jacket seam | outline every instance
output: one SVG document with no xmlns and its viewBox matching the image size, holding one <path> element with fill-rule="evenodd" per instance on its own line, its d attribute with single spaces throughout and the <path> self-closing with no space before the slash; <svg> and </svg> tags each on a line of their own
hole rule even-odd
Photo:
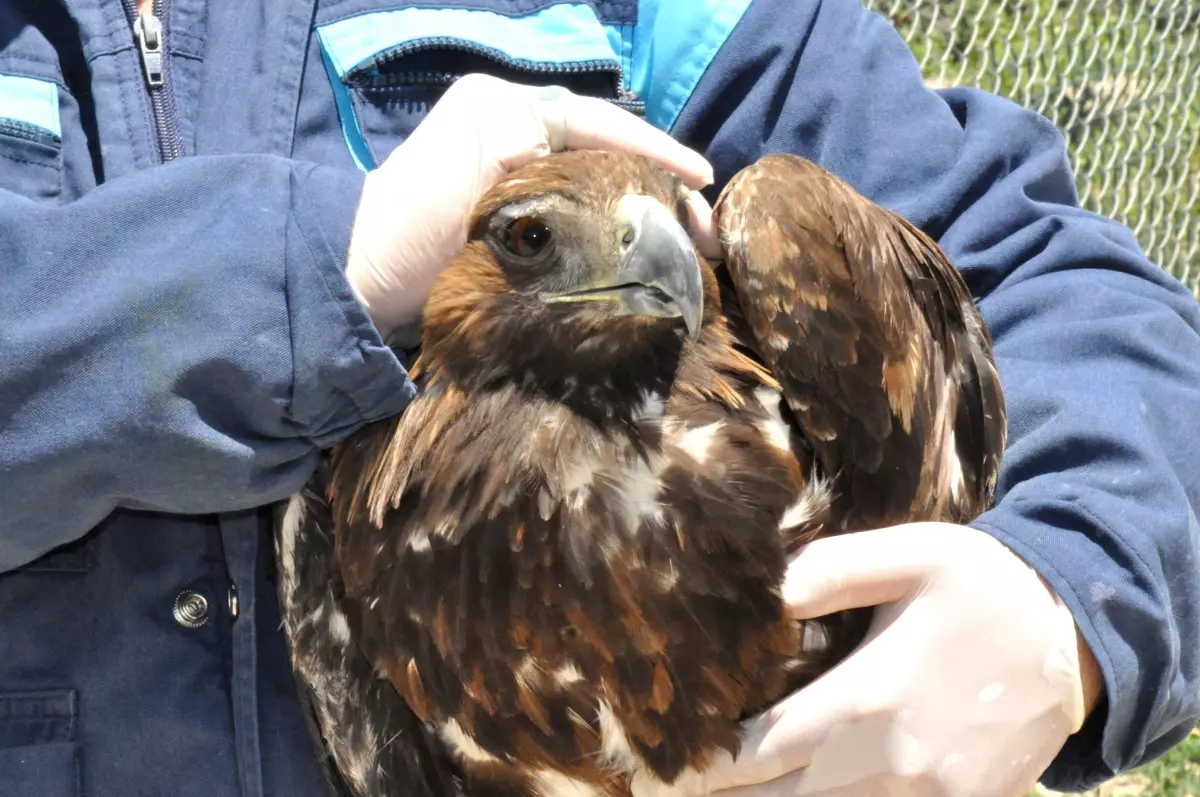
<svg viewBox="0 0 1200 797">
<path fill-rule="evenodd" d="M 308 58 L 312 43 L 318 6 L 318 2 L 310 2 L 307 14 L 300 18 L 295 10 L 287 18 L 288 24 L 296 29 L 293 33 L 290 26 L 284 37 L 288 41 L 292 35 L 305 52 L 292 64 L 301 72 L 296 76 L 293 91 L 287 91 L 288 77 L 285 72 L 284 63 L 293 63 L 279 58 L 274 81 L 273 118 L 282 119 L 290 104 L 290 113 L 286 114 L 287 121 L 279 123 L 267 140 L 277 147 L 276 151 L 283 153 L 290 157 L 295 147 L 296 119 L 302 99 L 303 86 L 308 77 Z"/>
<path fill-rule="evenodd" d="M 71 692 L 71 714 L 68 726 L 68 739 L 73 742 L 76 741 L 76 731 L 80 706 L 73 689 Z"/>
<path fill-rule="evenodd" d="M 44 58 L 31 54 L 16 54 L 10 55 L 4 54 L 0 59 L 6 66 L 10 65 L 19 70 L 22 63 L 52 67 L 53 77 L 48 77 L 44 75 L 31 75 L 29 76 L 52 80 L 61 86 L 65 86 L 65 78 L 62 72 L 60 63 L 56 59 Z M 6 69 L 6 72 L 12 70 Z"/>
<path fill-rule="evenodd" d="M 56 163 L 54 164 L 31 160 L 0 150 L 0 158 L 19 163 L 49 169 L 55 172 L 61 172 L 61 167 Z"/>
<path fill-rule="evenodd" d="M 138 155 L 137 137 L 129 108 L 129 86 L 141 86 L 140 82 L 132 82 L 123 58 L 114 58 L 114 71 L 120 80 L 115 92 L 122 119 L 125 124 L 126 140 L 131 148 L 130 158 L 135 164 L 143 165 Z M 132 38 L 117 37 L 115 33 L 119 28 L 118 21 L 125 23 L 124 12 L 118 4 L 100 3 L 100 11 L 104 16 L 108 31 L 102 35 L 118 45 L 109 45 L 109 49 L 120 51 L 125 48 L 133 49 Z M 85 62 L 91 65 L 91 48 L 85 45 Z M 115 17 L 119 12 L 120 18 Z"/>
<path fill-rule="evenodd" d="M 298 432 L 300 425 L 295 417 L 294 408 L 298 383 L 296 347 L 296 335 L 290 289 L 290 269 L 287 263 L 287 256 L 289 229 L 292 222 L 292 215 L 290 210 L 283 223 L 283 297 L 287 329 L 289 360 L 290 381 L 286 394 L 285 418 L 297 427 Z M 307 434 L 295 435 L 311 447 L 313 442 Z M 294 188 L 290 193 L 289 199 L 294 199 Z M 289 172 L 289 185 L 293 178 Z"/>
</svg>

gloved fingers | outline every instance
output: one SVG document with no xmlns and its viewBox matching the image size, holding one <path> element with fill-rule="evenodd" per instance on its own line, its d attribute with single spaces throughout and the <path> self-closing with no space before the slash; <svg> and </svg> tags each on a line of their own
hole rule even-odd
<svg viewBox="0 0 1200 797">
<path fill-rule="evenodd" d="M 790 562 L 783 588 L 783 597 L 791 617 L 795 619 L 810 619 L 840 611 L 902 601 L 918 589 L 927 570 L 928 553 L 920 557 L 921 546 L 906 546 L 904 526 L 819 539 L 801 548 Z"/>
<path fill-rule="evenodd" d="M 710 792 L 769 783 L 810 765 L 816 752 L 843 743 L 833 737 L 841 729 L 853 728 L 855 724 L 886 713 L 892 695 L 878 690 L 878 658 L 887 654 L 875 641 L 869 641 L 856 653 L 812 683 L 787 697 L 768 709 L 742 723 L 740 752 L 736 759 L 725 753 L 718 754 L 703 775 L 705 785 Z"/>
<path fill-rule="evenodd" d="M 567 108 L 573 93 L 564 87 L 557 85 L 533 88 L 534 106 L 544 127 L 548 145 L 551 152 L 561 152 L 570 148 L 567 129 Z"/>
<path fill-rule="evenodd" d="M 709 793 L 709 797 L 943 797 L 944 791 L 933 789 L 922 791 L 906 779 L 900 782 L 895 777 L 890 784 L 887 779 L 874 776 L 858 777 L 850 776 L 827 778 L 824 772 L 804 768 L 783 775 L 765 783 L 733 787 Z M 855 750 L 846 751 L 850 761 L 856 759 Z"/>
<path fill-rule="evenodd" d="M 826 773 L 813 767 L 795 771 L 767 783 L 743 787 L 737 787 L 711 793 L 709 797 L 946 797 L 946 788 L 931 776 L 909 777 L 883 774 L 861 777 L 826 777 Z M 1010 797 L 1019 797 L 1016 792 Z"/>
<path fill-rule="evenodd" d="M 715 791 L 709 792 L 709 797 L 793 797 L 802 793 L 805 769 L 798 769 L 766 782 L 725 788 Z"/>
<path fill-rule="evenodd" d="M 703 156 L 637 116 L 602 99 L 578 95 L 561 86 L 538 87 L 510 82 L 484 74 L 472 73 L 462 77 L 451 86 L 409 138 L 412 142 L 430 137 L 448 149 L 455 147 L 473 151 L 482 159 L 477 172 L 485 177 L 481 190 L 506 173 L 548 153 L 572 149 L 620 150 L 641 154 L 656 161 L 662 167 L 679 175 L 690 188 L 701 188 L 714 182 L 712 167 Z M 465 134 L 471 141 L 460 140 Z M 470 154 L 463 150 L 458 157 Z"/>
<path fill-rule="evenodd" d="M 697 189 L 712 183 L 714 179 L 712 167 L 702 155 L 678 142 L 666 133 L 631 113 L 604 100 L 575 94 L 562 87 L 526 88 L 530 89 L 532 106 L 544 129 L 550 151 L 588 149 L 621 150 L 647 156 L 664 168 L 679 175 L 690 188 Z"/>
<path fill-rule="evenodd" d="M 744 745 L 736 760 L 720 756 L 703 778 L 710 792 L 727 797 L 822 795 L 828 797 L 966 794 L 1015 797 L 1030 786 L 1083 716 L 1073 652 L 1076 641 L 1073 620 L 1050 600 L 1038 576 L 994 538 L 966 527 L 922 523 L 813 542 L 796 557 L 798 605 L 815 616 L 849 606 L 878 604 L 867 640 L 820 679 L 743 724 Z"/>
<path fill-rule="evenodd" d="M 724 253 L 712 207 L 704 196 L 698 191 L 691 191 L 686 203 L 689 217 L 689 233 L 703 256 L 711 262 L 717 262 L 724 259 Z"/>
</svg>

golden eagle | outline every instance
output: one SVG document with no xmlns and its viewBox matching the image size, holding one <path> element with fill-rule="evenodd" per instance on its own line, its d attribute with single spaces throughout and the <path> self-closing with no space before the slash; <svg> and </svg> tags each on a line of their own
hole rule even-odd
<svg viewBox="0 0 1200 797">
<path fill-rule="evenodd" d="M 789 619 L 780 595 L 789 553 L 816 537 L 922 520 L 967 522 L 989 506 L 1006 437 L 1004 404 L 986 328 L 959 273 L 925 234 L 806 159 L 768 154 L 730 180 L 714 206 L 726 261 L 716 269 L 702 259 L 687 232 L 687 193 L 680 181 L 640 157 L 606 152 L 574 152 L 547 156 L 511 174 L 477 202 L 465 248 L 440 277 L 425 307 L 419 355 L 410 370 L 420 395 L 401 415 L 363 428 L 328 453 L 308 487 L 281 510 L 277 533 L 280 596 L 292 659 L 331 783 L 355 797 L 456 794 L 539 797 L 687 794 L 715 750 L 737 751 L 739 722 L 826 670 L 862 640 L 865 612 L 849 612 L 802 625 Z"/>
</svg>

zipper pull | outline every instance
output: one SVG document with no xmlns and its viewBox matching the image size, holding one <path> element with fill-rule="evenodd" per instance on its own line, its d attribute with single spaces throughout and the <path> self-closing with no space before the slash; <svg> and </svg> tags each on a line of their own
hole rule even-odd
<svg viewBox="0 0 1200 797">
<path fill-rule="evenodd" d="M 134 33 L 137 40 L 147 81 L 150 88 L 157 88 L 162 86 L 164 82 L 163 57 L 162 24 L 158 17 L 152 13 L 141 13 L 134 24 Z"/>
</svg>

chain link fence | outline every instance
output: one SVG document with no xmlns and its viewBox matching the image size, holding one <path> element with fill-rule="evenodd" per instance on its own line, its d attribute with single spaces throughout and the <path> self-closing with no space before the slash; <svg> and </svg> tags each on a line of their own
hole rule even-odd
<svg viewBox="0 0 1200 797">
<path fill-rule="evenodd" d="M 868 4 L 889 18 L 916 54 L 930 87 L 971 85 L 999 94 L 1046 115 L 1064 132 L 1070 149 L 1082 205 L 1129 225 L 1152 260 L 1182 279 L 1200 298 L 1200 0 L 868 0 Z"/>
</svg>

